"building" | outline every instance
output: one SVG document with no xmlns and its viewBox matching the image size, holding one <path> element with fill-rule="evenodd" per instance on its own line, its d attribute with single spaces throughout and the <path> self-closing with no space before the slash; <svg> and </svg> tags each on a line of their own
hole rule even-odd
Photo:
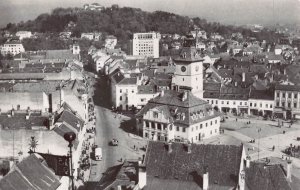
<svg viewBox="0 0 300 190">
<path fill-rule="evenodd" d="M 276 85 L 275 88 L 274 103 L 276 107 L 274 111 L 275 113 L 280 115 L 280 117 L 289 118 L 300 118 L 300 86 L 298 85 Z"/>
<path fill-rule="evenodd" d="M 168 143 L 149 141 L 145 158 L 143 163 L 139 165 L 139 176 L 138 180 L 139 187 L 145 190 L 184 190 L 219 190 L 223 189 L 256 190 L 291 190 L 292 166 L 290 161 L 287 162 L 287 171 L 285 172 L 282 165 L 274 165 L 262 163 L 251 162 L 250 157 L 246 156 L 244 146 L 224 145 L 209 145 L 201 144 L 179 143 L 170 142 Z"/>
<path fill-rule="evenodd" d="M 25 50 L 22 43 L 19 41 L 9 41 L 5 43 L 1 48 L 1 53 L 2 55 L 6 55 L 8 54 L 13 55 L 13 56 L 22 52 L 25 52 Z"/>
<path fill-rule="evenodd" d="M 84 4 L 83 8 L 86 10 L 91 10 L 100 11 L 104 10 L 105 7 L 101 5 L 98 3 L 94 3 L 90 4 Z"/>
<path fill-rule="evenodd" d="M 106 35 L 105 42 L 105 48 L 110 49 L 114 49 L 117 43 L 117 38 L 116 37 L 112 35 L 108 35 L 107 37 Z"/>
<path fill-rule="evenodd" d="M 136 116 L 137 122 L 137 130 L 142 132 L 142 136 L 147 139 L 163 141 L 167 141 L 171 140 L 180 141 L 198 142 L 202 140 L 219 134 L 220 122 L 220 113 L 212 109 L 211 105 L 207 102 L 194 96 L 190 91 L 179 92 L 175 91 L 162 91 L 159 96 L 150 100 L 141 110 Z"/>
<path fill-rule="evenodd" d="M 172 80 L 172 89 L 175 90 L 184 89 L 189 90 L 196 96 L 200 98 L 203 98 L 203 59 L 198 51 L 195 46 L 195 39 L 190 35 L 191 36 L 187 36 L 184 42 L 182 52 L 181 50 L 180 56 L 174 59 L 174 62 L 176 66 L 175 72 L 174 76 Z"/>
<path fill-rule="evenodd" d="M 122 164 L 109 168 L 105 174 L 100 180 L 99 185 L 98 183 L 96 187 L 97 189 L 108 190 L 117 189 L 136 190 L 140 190 L 139 185 L 139 180 L 142 176 L 139 176 L 139 169 L 140 171 L 139 162 L 137 161 L 125 160 Z"/>
<path fill-rule="evenodd" d="M 82 33 L 81 36 L 82 40 L 84 37 L 84 39 L 93 40 L 94 38 L 94 33 Z"/>
<path fill-rule="evenodd" d="M 25 38 L 31 38 L 32 34 L 31 31 L 18 31 L 16 34 L 17 38 L 18 36 L 20 41 L 21 40 Z"/>
<path fill-rule="evenodd" d="M 158 58 L 159 56 L 159 42 L 161 38 L 161 37 L 160 33 L 151 32 L 149 33 L 135 33 L 133 36 L 133 55 L 137 55 L 135 56 L 141 55 L 145 55 L 143 56 Z"/>
<path fill-rule="evenodd" d="M 171 190 L 169 189 L 177 190 L 189 189 L 190 190 L 206 190 L 211 189 L 215 190 L 224 189 L 237 189 L 244 190 L 245 184 L 244 171 L 246 158 L 245 151 L 243 146 L 223 145 L 186 144 L 178 143 L 168 143 L 149 141 L 144 163 L 146 169 L 139 173 L 146 175 L 144 190 Z"/>
<path fill-rule="evenodd" d="M 37 189 L 50 190 L 61 190 L 63 189 L 62 185 L 60 181 L 60 176 L 56 175 L 54 171 L 49 167 L 43 158 L 36 154 L 32 154 L 32 155 L 25 158 L 20 163 L 16 164 L 14 168 L 4 177 L 0 181 L 0 189 L 10 190 L 14 189 L 15 190 L 31 189 L 33 190 Z"/>
</svg>

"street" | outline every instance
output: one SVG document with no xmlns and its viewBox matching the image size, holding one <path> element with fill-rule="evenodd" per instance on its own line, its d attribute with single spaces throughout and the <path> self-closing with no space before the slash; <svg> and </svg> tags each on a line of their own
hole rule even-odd
<svg viewBox="0 0 300 190">
<path fill-rule="evenodd" d="M 142 156 L 145 152 L 139 149 L 146 144 L 145 140 L 138 138 L 133 138 L 133 136 L 126 132 L 120 127 L 122 122 L 126 122 L 130 118 L 114 113 L 110 110 L 104 107 L 109 107 L 110 98 L 109 91 L 106 81 L 100 78 L 94 87 L 94 95 L 96 122 L 96 128 L 95 143 L 98 147 L 102 148 L 103 160 L 101 161 L 96 161 L 92 159 L 91 169 L 91 173 L 89 181 L 99 181 L 104 173 L 108 168 L 122 163 L 126 159 L 137 159 Z M 118 146 L 114 146 L 108 145 L 112 138 L 116 138 L 119 142 Z M 138 147 L 138 150 L 134 150 L 133 146 Z"/>
</svg>

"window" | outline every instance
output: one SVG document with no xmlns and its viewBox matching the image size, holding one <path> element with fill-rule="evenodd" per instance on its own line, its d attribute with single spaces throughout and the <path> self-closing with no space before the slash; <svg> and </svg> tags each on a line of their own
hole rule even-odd
<svg viewBox="0 0 300 190">
<path fill-rule="evenodd" d="M 240 105 L 242 105 L 242 102 L 240 102 Z"/>
<path fill-rule="evenodd" d="M 198 126 L 196 126 L 196 130 L 198 130 Z"/>
<path fill-rule="evenodd" d="M 193 127 L 192 126 L 191 131 L 193 131 Z"/>
<path fill-rule="evenodd" d="M 212 130 L 211 129 L 210 134 L 212 134 Z"/>
<path fill-rule="evenodd" d="M 295 93 L 294 96 L 295 100 L 297 97 L 297 93 Z"/>
<path fill-rule="evenodd" d="M 260 103 L 260 107 L 262 107 L 262 103 Z"/>
<path fill-rule="evenodd" d="M 132 93 L 134 93 L 134 90 L 132 90 Z"/>
<path fill-rule="evenodd" d="M 258 104 L 254 103 L 254 107 L 258 106 L 256 105 Z"/>
<path fill-rule="evenodd" d="M 218 100 L 216 100 L 216 104 L 218 104 Z"/>
<path fill-rule="evenodd" d="M 211 100 L 211 104 L 214 104 L 214 102 L 215 101 Z"/>
<path fill-rule="evenodd" d="M 206 127 L 208 126 L 208 123 L 205 123 Z"/>
<path fill-rule="evenodd" d="M 227 106 L 229 103 L 229 101 L 227 101 Z"/>
<path fill-rule="evenodd" d="M 161 124 L 157 124 L 157 129 L 159 130 L 163 129 L 161 127 Z"/>
<path fill-rule="evenodd" d="M 285 107 L 285 102 L 282 102 L 282 107 Z"/>
<path fill-rule="evenodd" d="M 292 107 L 291 106 L 291 103 L 288 103 L 288 108 Z"/>
<path fill-rule="evenodd" d="M 181 79 L 184 81 L 184 78 Z"/>
<path fill-rule="evenodd" d="M 157 112 L 153 112 L 153 116 L 154 118 L 158 118 L 158 113 Z"/>
<path fill-rule="evenodd" d="M 120 93 L 122 93 L 122 89 L 120 89 Z"/>
<path fill-rule="evenodd" d="M 270 104 L 270 108 L 272 108 L 272 104 Z M 279 103 L 278 102 L 278 104 L 279 104 Z"/>
<path fill-rule="evenodd" d="M 186 132 L 186 128 L 183 127 L 182 130 L 182 132 Z"/>
<path fill-rule="evenodd" d="M 215 129 L 215 133 L 217 133 L 217 129 Z"/>
<path fill-rule="evenodd" d="M 276 106 L 279 107 L 280 106 L 278 101 L 277 103 L 276 101 Z"/>
<path fill-rule="evenodd" d="M 250 103 L 250 107 L 252 107 L 252 103 Z"/>
<path fill-rule="evenodd" d="M 217 120 L 215 120 L 215 124 L 217 124 Z"/>
<path fill-rule="evenodd" d="M 122 101 L 122 96 L 120 96 L 120 101 Z"/>
<path fill-rule="evenodd" d="M 213 122 L 211 120 L 210 124 L 211 126 Z"/>
<path fill-rule="evenodd" d="M 290 93 L 288 93 L 288 98 L 291 98 L 292 94 Z"/>
<path fill-rule="evenodd" d="M 284 94 L 283 92 L 282 97 L 285 98 L 285 93 Z"/>
<path fill-rule="evenodd" d="M 278 91 L 277 93 L 277 97 L 280 97 L 280 93 Z"/>
<path fill-rule="evenodd" d="M 244 102 L 244 105 L 247 105 L 247 102 Z"/>
<path fill-rule="evenodd" d="M 200 124 L 200 129 L 202 129 L 203 125 L 204 124 Z"/>
<path fill-rule="evenodd" d="M 297 103 L 294 103 L 294 108 L 297 108 Z"/>
<path fill-rule="evenodd" d="M 233 105 L 237 104 L 235 103 L 237 102 L 233 101 Z"/>
<path fill-rule="evenodd" d="M 179 127 L 176 127 L 176 131 L 179 131 Z"/>
<path fill-rule="evenodd" d="M 268 108 L 268 104 L 264 105 L 267 107 L 265 108 Z"/>
<path fill-rule="evenodd" d="M 149 122 L 146 121 L 145 124 L 146 124 L 146 128 L 149 128 Z"/>
<path fill-rule="evenodd" d="M 221 104 L 224 104 L 224 101 L 221 101 Z"/>
</svg>

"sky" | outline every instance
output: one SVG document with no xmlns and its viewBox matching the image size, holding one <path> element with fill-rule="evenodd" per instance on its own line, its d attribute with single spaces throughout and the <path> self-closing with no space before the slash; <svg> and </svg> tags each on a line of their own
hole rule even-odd
<svg viewBox="0 0 300 190">
<path fill-rule="evenodd" d="M 147 11 L 153 11 L 160 10 L 182 15 L 187 16 L 204 18 L 210 21 L 215 21 L 226 24 L 258 24 L 269 25 L 275 23 L 283 24 L 300 23 L 300 0 L 0 0 L 0 26 L 3 26 L 10 22 L 28 21 L 27 20 L 36 18 L 40 13 L 50 13 L 55 7 L 81 7 L 86 3 L 92 3 L 96 2 L 104 6 L 110 6 L 113 4 L 117 4 L 121 7 L 135 7 Z M 274 3 L 274 12 L 273 9 L 273 1 Z"/>
</svg>

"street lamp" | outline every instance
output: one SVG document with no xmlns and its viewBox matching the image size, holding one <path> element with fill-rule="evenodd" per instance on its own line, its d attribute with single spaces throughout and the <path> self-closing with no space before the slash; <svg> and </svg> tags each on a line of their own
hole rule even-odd
<svg viewBox="0 0 300 190">
<path fill-rule="evenodd" d="M 70 162 L 71 162 L 70 166 L 71 164 L 70 169 L 70 176 L 72 184 L 72 190 L 74 190 L 74 179 L 73 172 L 72 157 L 72 148 L 73 144 L 72 143 L 76 138 L 76 134 L 73 132 L 68 132 L 64 134 L 64 139 L 69 142 L 68 148 L 69 146 L 70 150 Z"/>
</svg>

